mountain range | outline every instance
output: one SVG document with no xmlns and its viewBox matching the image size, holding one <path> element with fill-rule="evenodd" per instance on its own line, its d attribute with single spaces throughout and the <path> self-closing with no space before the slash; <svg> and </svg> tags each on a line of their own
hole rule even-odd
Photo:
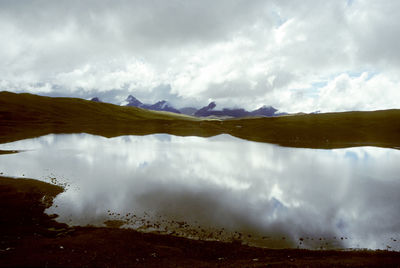
<svg viewBox="0 0 400 268">
<path fill-rule="evenodd" d="M 211 116 L 220 117 L 232 117 L 236 118 L 240 117 L 259 116 L 270 117 L 274 116 L 283 115 L 283 113 L 276 113 L 278 110 L 271 106 L 266 106 L 260 107 L 260 108 L 249 112 L 242 108 L 238 108 L 232 109 L 224 108 L 221 110 L 216 110 L 216 104 L 215 102 L 211 102 L 211 103 L 204 107 L 198 110 L 194 113 L 194 116 L 201 117 L 207 117 Z"/>
<path fill-rule="evenodd" d="M 228 108 L 224 108 L 221 110 L 216 110 L 216 103 L 212 102 L 205 106 L 199 109 L 192 107 L 186 107 L 179 109 L 174 108 L 170 103 L 164 100 L 159 101 L 154 104 L 145 104 L 130 94 L 122 105 L 136 107 L 145 109 L 150 110 L 171 112 L 180 114 L 184 114 L 199 117 L 231 117 L 235 118 L 256 116 L 263 117 L 269 117 L 283 115 L 287 113 L 277 113 L 278 110 L 271 106 L 264 106 L 252 111 L 247 111 L 242 108 L 236 108 L 232 109 Z M 90 100 L 97 102 L 102 102 L 99 98 L 95 97 Z"/>
<path fill-rule="evenodd" d="M 176 113 L 182 113 L 177 109 L 176 109 L 173 107 L 166 101 L 165 100 L 159 101 L 154 104 L 145 104 L 138 100 L 138 99 L 131 95 L 129 95 L 126 100 L 127 104 L 124 106 L 130 106 L 137 107 L 150 110 L 160 111 L 164 111 Z"/>
</svg>

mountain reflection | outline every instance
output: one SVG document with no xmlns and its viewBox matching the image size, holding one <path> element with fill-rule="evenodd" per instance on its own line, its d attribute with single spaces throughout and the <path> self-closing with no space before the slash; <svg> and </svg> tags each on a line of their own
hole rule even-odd
<svg viewBox="0 0 400 268">
<path fill-rule="evenodd" d="M 25 176 L 48 181 L 52 179 L 68 185 L 67 190 L 56 198 L 54 204 L 47 212 L 60 215 L 58 220 L 72 224 L 115 225 L 126 227 L 203 239 L 238 240 L 255 245 L 275 247 L 328 248 L 347 247 L 392 249 L 399 250 L 400 212 L 400 151 L 370 147 L 330 150 L 288 148 L 262 143 L 249 142 L 226 135 L 209 138 L 171 136 L 167 135 L 127 136 L 109 139 L 85 134 L 52 135 L 0 145 L 0 150 L 24 150 L 17 154 L 0 155 L 0 172 L 10 176 Z"/>
</svg>

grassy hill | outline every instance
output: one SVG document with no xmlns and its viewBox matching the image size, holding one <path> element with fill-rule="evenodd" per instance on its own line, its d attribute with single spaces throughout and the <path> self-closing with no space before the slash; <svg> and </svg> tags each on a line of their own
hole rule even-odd
<svg viewBox="0 0 400 268">
<path fill-rule="evenodd" d="M 222 120 L 202 120 L 188 116 L 164 112 L 149 111 L 134 107 L 123 107 L 106 103 L 100 103 L 74 98 L 56 98 L 46 97 L 29 94 L 18 94 L 7 92 L 0 92 L 0 143 L 35 137 L 52 133 L 86 133 L 110 137 L 125 135 L 143 135 L 157 133 L 165 133 L 182 136 L 198 136 L 207 137 L 224 133 L 248 140 L 273 143 L 285 146 L 317 148 L 338 148 L 356 146 L 374 146 L 400 148 L 400 110 L 390 110 L 367 112 L 353 112 L 299 115 L 265 118 L 249 118 Z"/>
</svg>

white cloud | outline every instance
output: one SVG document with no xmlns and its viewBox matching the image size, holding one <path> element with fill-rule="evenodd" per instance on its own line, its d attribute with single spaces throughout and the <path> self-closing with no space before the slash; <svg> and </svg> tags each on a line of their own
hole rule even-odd
<svg viewBox="0 0 400 268">
<path fill-rule="evenodd" d="M 400 4 L 396 2 L 360 0 L 348 1 L 325 1 L 309 0 L 300 2 L 294 1 L 173 1 L 164 2 L 120 1 L 34 1 L 28 2 L 4 1 L 0 2 L 0 28 L 3 37 L 0 46 L 0 90 L 27 91 L 44 94 L 86 97 L 103 96 L 108 101 L 118 102 L 130 93 L 151 102 L 157 101 L 160 96 L 179 106 L 190 105 L 202 106 L 212 99 L 220 106 L 241 106 L 252 109 L 264 104 L 275 106 L 281 110 L 292 112 L 321 110 L 325 111 L 360 110 L 398 108 L 393 102 L 400 97 L 400 93 L 395 89 L 399 82 L 394 77 L 400 68 L 400 57 L 398 51 L 400 43 L 400 22 L 396 19 L 400 14 Z M 344 74 L 360 74 L 364 72 L 374 75 L 369 79 L 348 77 Z M 345 91 L 338 90 L 340 83 L 347 83 Z"/>
<path fill-rule="evenodd" d="M 392 79 L 389 77 L 381 74 L 375 75 L 371 77 L 366 71 L 360 75 L 355 77 L 351 77 L 347 74 L 342 74 L 336 77 L 320 90 L 320 94 L 319 103 L 317 104 L 322 111 L 326 110 L 326 107 L 335 107 L 335 111 L 366 110 L 374 110 L 394 108 L 398 108 L 398 98 L 392 98 L 399 94 L 400 83 L 399 79 Z"/>
</svg>

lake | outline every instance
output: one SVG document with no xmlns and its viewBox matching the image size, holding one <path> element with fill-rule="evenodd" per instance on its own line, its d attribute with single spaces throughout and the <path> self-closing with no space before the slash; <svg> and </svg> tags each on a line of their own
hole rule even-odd
<svg viewBox="0 0 400 268">
<path fill-rule="evenodd" d="M 0 150 L 20 150 L 19 154 L 0 154 L 0 172 L 5 176 L 33 178 L 65 186 L 66 190 L 55 198 L 53 206 L 46 210 L 48 214 L 59 214 L 58 221 L 74 225 L 115 226 L 197 239 L 229 241 L 241 241 L 250 245 L 278 248 L 294 247 L 315 249 L 360 248 L 400 250 L 400 150 L 367 147 L 327 150 L 289 148 L 263 143 L 251 142 L 225 135 L 210 138 L 190 137 L 180 137 L 162 134 L 143 136 L 124 136 L 110 139 L 86 134 L 70 134 L 66 135 L 50 135 L 0 145 Z"/>
</svg>

